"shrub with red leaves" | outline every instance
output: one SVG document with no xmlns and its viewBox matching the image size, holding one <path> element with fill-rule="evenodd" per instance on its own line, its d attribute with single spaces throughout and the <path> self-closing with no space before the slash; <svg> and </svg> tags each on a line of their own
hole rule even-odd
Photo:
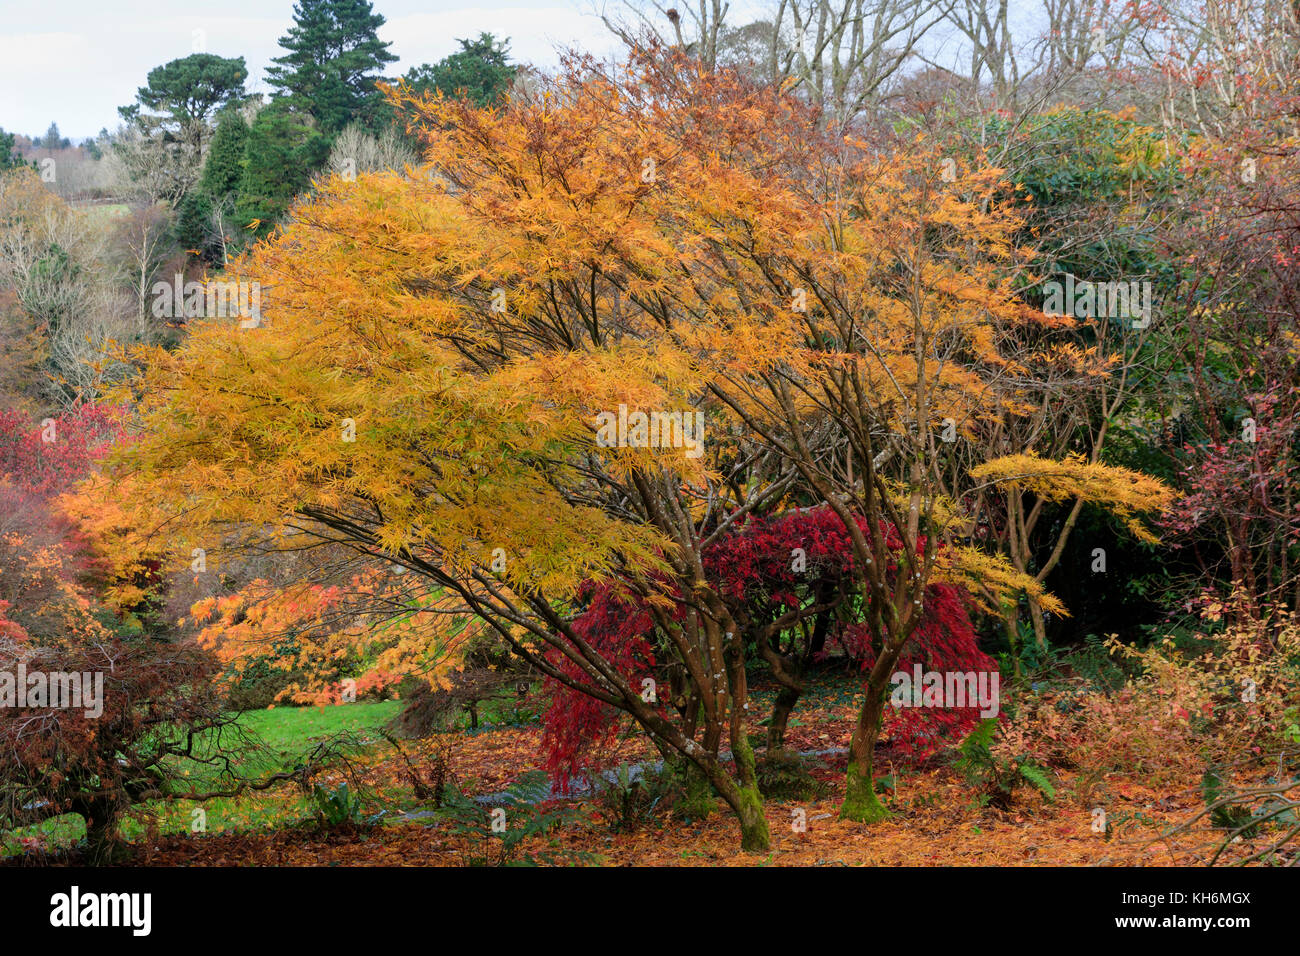
<svg viewBox="0 0 1300 956">
<path fill-rule="evenodd" d="M 41 646 L 0 636 L 0 672 L 12 675 L 77 675 L 84 692 L 79 707 L 61 707 L 53 699 L 0 710 L 0 831 L 67 813 L 79 814 L 85 821 L 91 860 L 98 863 L 112 856 L 118 848 L 118 820 L 134 803 L 167 795 L 183 783 L 182 762 L 200 760 L 221 771 L 223 750 L 234 750 L 219 733 L 233 721 L 207 683 L 215 665 L 210 655 L 191 644 L 169 644 L 148 639 L 125 639 L 113 634 L 100 634 L 96 640 L 75 640 Z"/>
<path fill-rule="evenodd" d="M 101 458 L 122 434 L 123 426 L 121 410 L 112 406 L 83 404 L 56 417 L 35 423 L 15 410 L 0 410 L 0 477 L 6 477 L 22 491 L 39 496 L 51 496 L 67 490 L 74 484 L 87 476 L 93 464 Z"/>
<path fill-rule="evenodd" d="M 792 674 L 789 707 L 799 698 L 804 664 L 825 655 L 827 639 L 868 671 L 876 654 L 867 632 L 864 603 L 857 598 L 853 580 L 853 549 L 846 529 L 830 508 L 801 510 L 772 518 L 753 518 L 707 548 L 703 557 L 706 576 L 746 632 L 747 648 Z M 625 680 L 635 686 L 651 675 L 662 683 L 663 673 L 656 674 L 656 622 L 648 607 L 612 583 L 589 584 L 583 596 L 588 606 L 574 621 L 575 633 L 613 663 Z M 922 664 L 924 669 L 942 671 L 996 671 L 996 662 L 978 650 L 977 638 L 962 594 L 952 585 L 936 584 L 929 588 L 926 613 L 906 648 L 899 668 Z M 552 701 L 544 716 L 544 744 L 548 767 L 561 787 L 582 768 L 593 748 L 609 742 L 618 728 L 617 710 L 548 678 Z M 958 743 L 978 720 L 978 707 L 891 709 L 888 724 L 892 741 L 904 758 L 924 759 L 946 745 Z M 553 647 L 548 660 L 577 680 L 579 670 Z M 892 527 L 884 535 L 892 550 L 902 546 Z M 799 626 L 807 617 L 817 622 L 810 632 Z M 672 616 L 680 621 L 681 603 Z"/>
<path fill-rule="evenodd" d="M 998 671 L 996 661 L 978 649 L 978 640 L 967 609 L 966 599 L 955 586 L 939 583 L 928 587 L 923 619 L 905 646 L 897 666 L 899 672 L 911 672 L 917 664 L 923 671 L 994 674 Z M 962 707 L 887 707 L 885 714 L 884 730 L 902 758 L 921 762 L 946 747 L 960 743 L 981 720 L 978 705 Z M 846 653 L 859 662 L 863 672 L 869 671 L 875 662 L 876 652 L 864 625 L 857 623 L 844 628 L 838 637 Z"/>
<path fill-rule="evenodd" d="M 54 506 L 53 499 L 86 476 L 121 433 L 121 417 L 116 409 L 84 404 L 57 418 L 34 424 L 18 413 L 0 410 L 0 677 L 5 703 L 0 708 L 0 831 L 67 813 L 80 814 L 86 823 L 92 861 L 104 860 L 117 849 L 117 822 L 133 803 L 167 794 L 180 779 L 180 760 L 199 759 L 222 768 L 217 737 L 202 734 L 225 727 L 231 720 L 208 681 L 216 666 L 213 656 L 193 645 L 122 634 L 86 582 L 87 560 L 74 529 Z M 39 686 L 72 686 L 73 674 L 81 694 L 78 706 L 26 694 L 33 677 Z"/>
<path fill-rule="evenodd" d="M 573 621 L 575 634 L 597 651 L 634 685 L 654 672 L 655 656 L 652 641 L 654 621 L 650 611 L 620 596 L 611 584 L 588 584 L 580 598 L 588 602 L 586 610 Z M 547 755 L 547 767 L 560 789 L 567 789 L 570 778 L 581 771 L 585 755 L 593 748 L 609 743 L 617 729 L 618 710 L 587 694 L 577 692 L 558 680 L 547 678 L 546 683 L 551 692 L 551 702 L 543 717 L 543 746 Z M 579 668 L 555 647 L 547 649 L 546 659 L 575 681 L 583 679 Z"/>
</svg>

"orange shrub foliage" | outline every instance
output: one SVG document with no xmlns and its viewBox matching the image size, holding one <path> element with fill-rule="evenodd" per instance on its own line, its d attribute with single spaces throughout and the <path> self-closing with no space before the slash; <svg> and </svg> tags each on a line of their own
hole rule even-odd
<svg viewBox="0 0 1300 956">
<path fill-rule="evenodd" d="M 285 588 L 257 579 L 233 594 L 201 600 L 191 608 L 192 621 L 202 627 L 197 640 L 228 666 L 225 681 L 235 680 L 255 661 L 266 661 L 271 668 L 296 674 L 277 698 L 289 704 L 338 704 L 348 689 L 360 696 L 388 691 L 405 678 L 416 675 L 434 685 L 457 657 L 455 652 L 471 629 L 462 617 L 448 617 L 445 601 L 436 595 L 411 596 L 401 593 L 387 574 L 372 570 L 354 575 L 346 586 L 305 584 Z M 376 624 L 376 612 L 384 618 Z"/>
<path fill-rule="evenodd" d="M 1045 692 L 1020 701 L 1003 746 L 1015 752 L 1032 752 L 1050 764 L 1096 776 L 1119 772 L 1142 776 L 1155 783 L 1172 783 L 1204 770 L 1207 763 L 1227 763 L 1272 751 L 1295 739 L 1300 721 L 1300 620 L 1293 611 L 1277 611 L 1258 617 L 1236 615 L 1238 598 L 1228 605 L 1211 604 L 1204 613 L 1206 625 L 1218 625 L 1228 616 L 1233 621 L 1217 633 L 1211 626 L 1197 636 L 1201 650 L 1179 650 L 1171 638 L 1141 649 L 1109 641 L 1111 652 L 1136 662 L 1140 671 L 1113 694 L 1093 689 Z"/>
</svg>

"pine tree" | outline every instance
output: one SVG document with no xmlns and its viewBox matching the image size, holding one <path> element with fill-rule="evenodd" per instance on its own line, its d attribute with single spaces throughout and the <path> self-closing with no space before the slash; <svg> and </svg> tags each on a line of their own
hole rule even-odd
<svg viewBox="0 0 1300 956">
<path fill-rule="evenodd" d="M 15 137 L 13 133 L 7 133 L 0 129 L 0 171 L 11 168 L 15 168 L 24 164 L 22 157 L 15 147 Z"/>
<path fill-rule="evenodd" d="M 69 141 L 63 137 L 56 122 L 52 122 L 44 136 L 37 138 L 38 145 L 42 146 L 48 150 L 53 150 L 64 148 L 69 145 Z"/>
<path fill-rule="evenodd" d="M 356 119 L 368 124 L 380 110 L 381 100 L 375 86 L 385 64 L 397 59 L 377 36 L 377 29 L 385 23 L 385 17 L 374 12 L 370 0 L 300 0 L 294 7 L 294 24 L 279 42 L 288 53 L 273 60 L 276 65 L 267 70 L 267 81 L 282 96 L 290 98 L 295 107 L 313 114 L 323 134 L 332 136 Z"/>
<path fill-rule="evenodd" d="M 260 223 L 256 235 L 265 235 L 276 221 L 284 216 L 296 195 L 308 187 L 312 171 L 323 164 L 328 154 L 329 143 L 311 124 L 310 118 L 296 112 L 283 101 L 277 101 L 264 108 L 257 116 L 248 133 L 242 174 L 238 189 L 236 215 L 239 222 L 246 225 L 256 220 Z"/>
<path fill-rule="evenodd" d="M 213 207 L 213 200 L 207 192 L 200 188 L 187 193 L 178 208 L 177 217 L 171 233 L 181 248 L 205 261 L 214 261 L 211 222 Z"/>
<path fill-rule="evenodd" d="M 199 187 L 211 197 L 219 199 L 234 191 L 242 178 L 244 158 L 249 129 L 241 114 L 236 110 L 229 110 L 222 113 L 212 140 Z"/>
<path fill-rule="evenodd" d="M 461 49 L 432 65 L 426 63 L 411 69 L 403 78 L 416 92 L 430 92 L 435 89 L 448 96 L 463 95 L 477 106 L 493 106 L 511 86 L 518 66 L 509 63 L 509 40 L 499 41 L 490 33 L 481 33 L 476 40 L 458 39 Z"/>
<path fill-rule="evenodd" d="M 227 58 L 205 53 L 195 53 L 150 70 L 147 85 L 137 91 L 137 106 L 163 115 L 149 117 L 150 125 L 157 125 L 170 135 L 193 143 L 200 150 L 213 116 L 226 105 L 242 101 L 245 95 L 244 86 L 248 73 L 243 57 Z"/>
</svg>

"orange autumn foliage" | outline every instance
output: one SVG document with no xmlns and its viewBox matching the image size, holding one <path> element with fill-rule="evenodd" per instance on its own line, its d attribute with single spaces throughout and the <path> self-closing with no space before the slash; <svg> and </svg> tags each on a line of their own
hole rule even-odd
<svg viewBox="0 0 1300 956">
<path fill-rule="evenodd" d="M 1034 374 L 1041 346 L 1027 353 L 1020 332 L 1063 325 L 1021 303 L 1015 289 L 1032 256 L 1013 242 L 1022 221 L 997 168 L 969 168 L 949 182 L 932 143 L 835 138 L 793 100 L 729 73 L 708 73 L 682 58 L 642 56 L 624 72 L 576 62 L 554 84 L 490 110 L 447 98 L 393 93 L 427 143 L 422 169 L 323 181 L 282 231 L 232 265 L 231 277 L 266 284 L 265 322 L 197 321 L 183 349 L 139 353 L 140 441 L 122 456 L 141 484 L 133 509 L 176 516 L 167 529 L 172 548 L 298 548 L 343 543 L 375 566 L 396 561 L 448 595 L 546 675 L 630 716 L 662 746 L 697 764 L 740 817 L 748 849 L 768 843 L 743 717 L 748 705 L 742 630 L 699 566 L 705 544 L 743 518 L 809 500 L 826 504 L 850 533 L 868 632 L 879 645 L 855 742 L 845 813 L 861 820 L 872 814 L 870 753 L 878 732 L 883 683 L 922 616 L 927 589 L 938 576 L 963 581 L 978 556 L 999 601 L 1039 584 L 966 538 L 964 500 L 975 479 L 934 434 L 946 419 L 970 435 L 1023 413 L 1025 398 L 1003 383 Z M 574 626 L 586 582 L 615 578 L 656 614 L 656 653 L 692 705 L 670 710 Z M 686 454 L 681 442 L 603 441 L 594 423 L 615 411 L 702 416 L 700 454 Z M 735 756 L 735 773 L 722 760 L 724 739 Z"/>
<path fill-rule="evenodd" d="M 277 698 L 286 703 L 324 705 L 392 690 L 406 677 L 416 677 L 434 685 L 458 659 L 457 650 L 476 630 L 462 618 L 445 617 L 447 600 L 431 596 L 412 598 L 393 587 L 390 575 L 374 570 L 354 576 L 346 586 L 307 584 L 273 588 L 267 580 L 257 579 L 231 594 L 199 600 L 191 609 L 191 621 L 199 626 L 198 641 L 228 666 L 226 680 L 237 680 L 254 661 L 265 661 L 271 668 L 295 675 Z M 411 610 L 392 611 L 376 622 L 374 604 L 388 601 L 410 605 Z"/>
</svg>

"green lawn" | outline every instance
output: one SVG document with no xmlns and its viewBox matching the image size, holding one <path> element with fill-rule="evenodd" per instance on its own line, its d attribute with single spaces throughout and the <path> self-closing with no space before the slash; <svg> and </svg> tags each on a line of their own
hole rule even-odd
<svg viewBox="0 0 1300 956">
<path fill-rule="evenodd" d="M 351 732 L 373 740 L 380 740 L 379 729 L 399 712 L 403 704 L 400 700 L 399 701 L 360 702 L 327 707 L 284 707 L 255 711 L 247 711 L 240 715 L 239 724 L 256 735 L 272 750 L 284 755 L 295 755 L 307 752 L 315 742 L 338 733 Z"/>
<path fill-rule="evenodd" d="M 75 208 L 89 218 L 105 220 L 127 215 L 130 211 L 130 207 L 125 204 L 115 203 L 113 204 L 85 205 Z"/>
<path fill-rule="evenodd" d="M 378 730 L 404 706 L 400 701 L 356 702 L 330 707 L 285 707 L 241 713 L 236 724 L 260 745 L 256 751 L 241 754 L 233 761 L 242 774 L 253 777 L 292 768 L 321 741 L 339 733 L 354 733 L 361 744 L 386 746 Z M 273 791 L 209 800 L 203 804 L 206 832 L 276 826 L 311 815 L 310 803 L 293 787 L 281 787 Z M 0 856 L 18 852 L 21 838 L 39 835 L 55 846 L 70 844 L 84 837 L 84 824 L 80 817 L 62 816 L 0 836 Z M 196 823 L 195 805 L 185 801 L 154 801 L 144 807 L 145 813 L 155 814 L 161 832 L 190 831 Z M 203 767 L 182 771 L 184 780 L 193 780 L 197 789 L 220 789 L 213 774 Z M 129 840 L 136 839 L 146 830 L 141 813 L 123 822 L 122 833 Z"/>
</svg>

